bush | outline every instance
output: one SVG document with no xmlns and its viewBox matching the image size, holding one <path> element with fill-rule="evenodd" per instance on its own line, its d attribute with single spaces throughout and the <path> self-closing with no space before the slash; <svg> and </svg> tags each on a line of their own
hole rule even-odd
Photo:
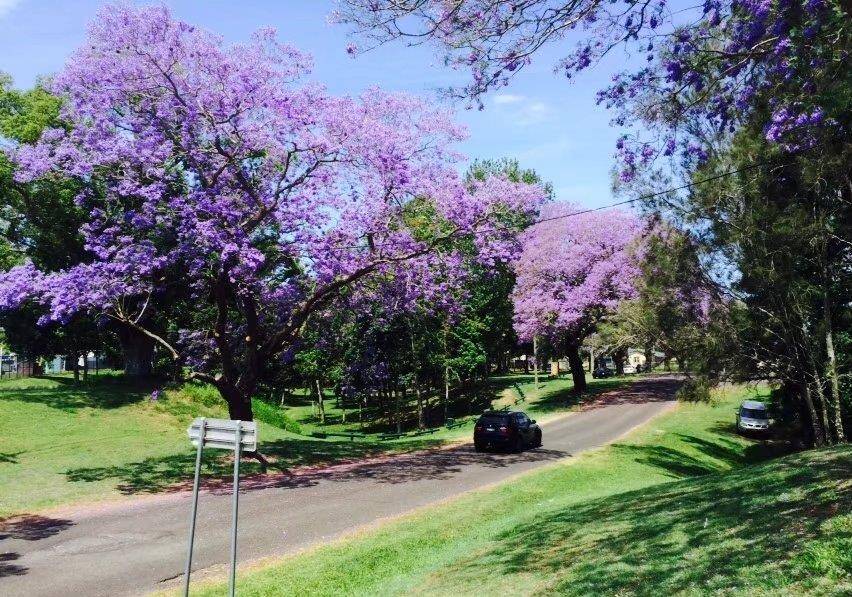
<svg viewBox="0 0 852 597">
<path fill-rule="evenodd" d="M 677 392 L 676 397 L 679 401 L 688 402 L 700 402 L 709 403 L 711 400 L 710 389 L 711 391 L 711 383 L 706 378 L 695 378 L 689 377 L 683 384 Z"/>
<path fill-rule="evenodd" d="M 282 409 L 263 400 L 255 399 L 252 404 L 254 416 L 256 420 L 281 428 L 294 433 L 301 434 L 301 428 L 299 424 L 286 415 Z"/>
</svg>

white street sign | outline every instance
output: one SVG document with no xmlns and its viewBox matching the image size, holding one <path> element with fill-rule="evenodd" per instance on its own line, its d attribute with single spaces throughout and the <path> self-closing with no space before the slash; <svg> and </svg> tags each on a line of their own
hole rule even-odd
<svg viewBox="0 0 852 597">
<path fill-rule="evenodd" d="M 241 451 L 255 452 L 257 448 L 257 424 L 253 422 L 219 419 L 196 418 L 187 430 L 190 439 L 193 445 L 197 446 L 202 427 L 204 431 L 204 440 L 203 444 L 205 448 L 216 448 L 234 450 L 236 446 L 237 429 L 240 428 Z"/>
<path fill-rule="evenodd" d="M 231 559 L 229 583 L 229 596 L 234 597 L 237 551 L 237 534 L 239 491 L 239 474 L 241 455 L 244 450 L 257 452 L 257 426 L 255 422 L 219 419 L 207 419 L 202 417 L 195 419 L 187 430 L 190 440 L 197 447 L 187 558 L 184 581 L 184 597 L 188 597 L 192 562 L 194 539 L 196 525 L 202 453 L 204 447 L 234 450 L 233 491 L 233 516 L 231 536 Z"/>
</svg>

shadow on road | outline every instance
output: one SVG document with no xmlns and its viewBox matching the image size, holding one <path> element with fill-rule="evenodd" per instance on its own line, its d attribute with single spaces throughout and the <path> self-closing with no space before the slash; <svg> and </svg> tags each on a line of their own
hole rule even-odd
<svg viewBox="0 0 852 597">
<path fill-rule="evenodd" d="M 433 450 L 440 443 L 426 438 L 406 445 L 404 455 L 382 456 L 390 446 L 369 442 L 321 441 L 305 438 L 290 438 L 262 444 L 261 451 L 267 456 L 277 460 L 267 475 L 261 475 L 258 463 L 247 461 L 243 465 L 246 477 L 242 485 L 249 490 L 270 487 L 295 487 L 315 484 L 321 480 L 370 478 L 389 483 L 398 483 L 426 478 L 439 479 L 452 475 L 468 464 L 479 464 L 491 467 L 509 466 L 519 459 L 551 460 L 564 457 L 565 453 L 539 450 L 521 455 L 490 454 L 476 454 L 469 447 L 444 450 Z M 195 453 L 186 453 L 152 458 L 117 466 L 70 469 L 65 473 L 70 482 L 90 482 L 116 478 L 118 490 L 127 495 L 180 492 L 190 488 L 194 469 Z M 582 411 L 622 404 L 638 404 L 671 400 L 681 381 L 677 376 L 653 376 L 626 383 L 622 380 L 597 380 L 583 399 Z M 202 471 L 204 488 L 214 491 L 230 486 L 232 461 L 227 455 L 205 456 Z M 555 395 L 537 404 L 536 412 L 548 412 L 566 406 L 565 397 Z M 355 463 L 329 466 L 329 462 L 348 462 Z M 310 470 L 311 466 L 329 467 L 322 470 Z M 299 467 L 294 473 L 287 469 Z"/>
<path fill-rule="evenodd" d="M 314 471 L 300 471 L 294 474 L 250 478 L 240 483 L 247 490 L 274 488 L 294 488 L 312 486 L 322 481 L 341 482 L 364 480 L 395 484 L 427 480 L 443 480 L 458 474 L 464 467 L 475 466 L 493 468 L 505 468 L 521 462 L 547 462 L 570 456 L 567 452 L 540 448 L 516 454 L 496 453 L 476 453 L 470 445 L 457 448 L 422 452 L 400 456 L 390 457 L 384 460 L 348 465 L 339 465 Z M 223 483 L 221 489 L 230 492 L 230 483 Z M 215 492 L 220 488 L 210 488 Z"/>
<path fill-rule="evenodd" d="M 579 410 L 583 411 L 590 410 L 614 405 L 655 403 L 673 400 L 676 392 L 682 383 L 682 378 L 673 376 L 655 376 L 641 379 L 619 386 L 613 390 L 603 392 L 583 404 Z"/>
<path fill-rule="evenodd" d="M 7 540 L 13 540 L 36 541 L 53 536 L 68 528 L 74 524 L 71 520 L 46 517 L 47 516 L 26 514 L 7 518 L 0 520 L 0 541 Z M 11 562 L 15 562 L 21 556 L 15 552 L 0 552 L 0 578 L 7 576 L 18 576 L 28 573 L 28 568 Z"/>
</svg>

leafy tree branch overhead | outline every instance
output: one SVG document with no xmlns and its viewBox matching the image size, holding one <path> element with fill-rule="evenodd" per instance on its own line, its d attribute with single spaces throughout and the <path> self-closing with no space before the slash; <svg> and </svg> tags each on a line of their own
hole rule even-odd
<svg viewBox="0 0 852 597">
<path fill-rule="evenodd" d="M 533 215 L 545 194 L 540 187 L 493 177 L 467 185 L 453 167 L 459 156 L 451 147 L 465 135 L 445 110 L 413 97 L 373 89 L 356 98 L 331 96 L 318 86 L 299 82 L 310 69 L 310 57 L 277 41 L 272 31 L 262 29 L 248 43 L 228 47 L 215 35 L 172 18 L 167 8 L 105 7 L 92 24 L 88 38 L 53 81 L 52 90 L 64 101 L 61 115 L 71 128 L 49 128 L 35 144 L 20 143 L 10 151 L 21 182 L 61 175 L 87 183 L 75 201 L 87 215 L 82 231 L 91 260 L 57 272 L 40 271 L 33 263 L 14 268 L 3 278 L 4 304 L 32 297 L 49 307 L 48 319 L 63 321 L 82 311 L 113 318 L 150 336 L 197 377 L 215 384 L 227 401 L 233 418 L 252 419 L 250 399 L 268 362 L 280 359 L 295 342 L 309 317 L 370 276 L 402 276 L 423 293 L 436 282 L 435 266 L 459 267 L 462 259 L 452 251 L 437 251 L 450 237 L 469 236 L 479 259 L 488 262 L 506 261 L 517 247 L 512 229 L 489 224 L 494 215 L 507 210 Z M 425 241 L 416 239 L 404 221 L 405 206 L 417 197 L 426 197 L 447 224 L 447 233 Z M 191 324 L 175 329 L 152 329 L 146 324 L 152 313 L 168 312 L 181 303 L 197 305 Z"/>
</svg>

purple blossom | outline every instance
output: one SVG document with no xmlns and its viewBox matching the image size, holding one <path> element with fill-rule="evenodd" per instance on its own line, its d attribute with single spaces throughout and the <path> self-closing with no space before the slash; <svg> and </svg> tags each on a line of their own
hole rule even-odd
<svg viewBox="0 0 852 597">
<path fill-rule="evenodd" d="M 514 265 L 517 281 L 513 295 L 515 328 L 520 338 L 527 341 L 537 335 L 560 341 L 567 334 L 577 333 L 582 325 L 616 308 L 619 302 L 635 295 L 635 281 L 639 274 L 638 262 L 639 240 L 643 226 L 632 214 L 617 210 L 569 216 L 582 209 L 570 203 L 554 203 L 542 210 L 542 221 L 525 231 L 522 238 L 522 251 Z"/>
<path fill-rule="evenodd" d="M 222 330 L 180 329 L 169 336 L 169 349 L 196 371 L 220 370 L 223 349 L 239 354 L 245 344 L 263 338 L 282 338 L 258 347 L 267 359 L 284 358 L 306 312 L 332 305 L 348 287 L 354 294 L 374 280 L 393 280 L 406 286 L 404 305 L 424 296 L 450 309 L 455 296 L 447 289 L 464 276 L 466 260 L 446 243 L 423 241 L 407 226 L 406 211 L 414 201 L 427 200 L 448 238 L 469 236 L 482 265 L 509 261 L 519 249 L 515 231 L 493 225 L 496 215 L 510 211 L 532 217 L 546 197 L 541 187 L 494 178 L 468 185 L 458 173 L 457 162 L 463 158 L 453 147 L 467 135 L 447 109 L 411 95 L 369 89 L 356 97 L 337 97 L 305 79 L 311 68 L 311 57 L 277 41 L 272 30 L 259 31 L 246 43 L 226 47 L 219 36 L 174 19 L 165 6 L 135 8 L 122 5 L 103 8 L 90 26 L 88 37 L 53 80 L 53 91 L 65 100 L 61 117 L 71 125 L 68 133 L 48 130 L 37 143 L 13 151 L 19 180 L 33 180 L 48 174 L 94 177 L 103 193 L 80 195 L 77 203 L 89 213 L 81 231 L 92 260 L 61 272 L 43 273 L 26 264 L 0 275 L 0 309 L 13 308 L 30 299 L 47 307 L 46 321 L 66 322 L 78 312 L 92 312 L 122 321 L 143 321 L 153 308 L 168 316 L 172 304 L 159 298 L 166 292 L 185 293 L 185 312 L 224 300 L 235 315 Z"/>
</svg>

